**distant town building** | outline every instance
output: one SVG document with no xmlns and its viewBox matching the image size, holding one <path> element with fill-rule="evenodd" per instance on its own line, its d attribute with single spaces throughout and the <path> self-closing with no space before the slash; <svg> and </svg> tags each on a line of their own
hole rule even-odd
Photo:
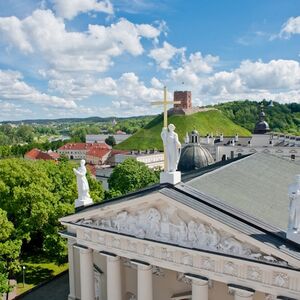
<svg viewBox="0 0 300 300">
<path fill-rule="evenodd" d="M 110 136 L 112 136 L 115 138 L 116 144 L 118 144 L 122 142 L 131 136 L 131 134 L 126 134 L 125 132 L 119 131 L 118 130 L 117 134 L 104 134 L 90 135 L 86 135 L 86 143 L 104 143 L 106 139 Z"/>
<path fill-rule="evenodd" d="M 86 162 L 90 164 L 97 165 L 101 165 L 105 163 L 108 158 L 111 151 L 111 149 L 110 148 L 106 148 L 98 147 L 94 145 L 91 149 L 87 151 L 86 156 Z"/>
<path fill-rule="evenodd" d="M 258 122 L 256 124 L 251 137 L 240 137 L 237 135 L 229 137 L 224 137 L 223 134 L 216 137 L 210 134 L 200 139 L 200 143 L 206 148 L 208 149 L 216 161 L 225 160 L 255 153 L 271 154 L 282 158 L 294 161 L 300 161 L 300 137 L 291 135 L 279 134 L 270 132 L 269 124 L 265 120 L 265 112 L 261 109 Z"/>
<path fill-rule="evenodd" d="M 50 160 L 57 161 L 60 157 L 61 156 L 57 153 L 50 150 L 48 151 L 43 151 L 36 148 L 34 148 L 27 152 L 24 156 L 25 159 L 30 160 Z"/>
<path fill-rule="evenodd" d="M 77 159 L 75 160 L 81 159 L 85 159 L 87 158 L 87 154 L 90 150 L 98 148 L 99 149 L 112 149 L 107 144 L 103 143 L 96 143 L 98 144 L 92 143 L 68 143 L 58 149 L 58 153 L 61 155 L 65 155 L 66 156 L 70 159 Z"/>
<path fill-rule="evenodd" d="M 115 161 L 116 165 L 121 163 L 126 160 L 126 159 L 131 158 L 143 163 L 150 168 L 159 168 L 157 167 L 163 168 L 164 166 L 164 154 L 161 152 L 147 150 L 145 151 L 131 151 L 131 153 L 127 154 L 116 154 L 115 157 Z"/>
<path fill-rule="evenodd" d="M 108 180 L 112 173 L 113 169 L 113 168 L 108 165 L 96 169 L 96 179 L 101 182 L 103 187 L 105 190 L 109 190 Z"/>
</svg>

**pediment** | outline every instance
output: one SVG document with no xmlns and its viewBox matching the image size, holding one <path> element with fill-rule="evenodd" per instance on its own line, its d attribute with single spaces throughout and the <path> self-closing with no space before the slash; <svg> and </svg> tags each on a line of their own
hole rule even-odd
<svg viewBox="0 0 300 300">
<path fill-rule="evenodd" d="M 83 228 L 90 228 L 115 234 L 127 235 L 139 239 L 144 239 L 181 247 L 197 250 L 206 251 L 249 259 L 266 263 L 278 264 L 283 266 L 287 266 L 287 255 L 283 256 L 281 252 L 245 234 L 241 233 L 238 229 L 229 227 L 218 220 L 209 217 L 159 192 L 154 192 L 149 195 L 107 205 L 70 216 L 61 219 L 62 223 L 74 227 Z"/>
</svg>

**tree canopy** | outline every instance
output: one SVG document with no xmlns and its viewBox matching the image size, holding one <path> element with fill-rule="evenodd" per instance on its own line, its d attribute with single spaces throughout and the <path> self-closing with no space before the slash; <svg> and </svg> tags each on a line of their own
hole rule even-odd
<svg viewBox="0 0 300 300">
<path fill-rule="evenodd" d="M 114 195 L 118 194 L 118 190 L 121 194 L 125 194 L 148 186 L 152 184 L 158 183 L 159 179 L 159 175 L 156 171 L 149 169 L 143 162 L 139 162 L 134 159 L 129 158 L 122 163 L 116 166 L 113 171 L 108 181 L 110 189 L 114 191 Z"/>
<path fill-rule="evenodd" d="M 29 161 L 21 159 L 5 159 L 0 161 L 0 208 L 6 210 L 8 219 L 14 224 L 17 236 L 23 240 L 22 251 L 25 253 L 34 251 L 41 252 L 58 261 L 62 261 L 66 258 L 65 243 L 58 234 L 58 230 L 62 228 L 58 220 L 61 217 L 74 212 L 74 202 L 77 197 L 77 193 L 75 176 L 72 169 L 73 166 L 68 162 L 56 164 L 51 161 Z M 104 197 L 104 191 L 101 184 L 88 176 L 90 184 L 90 192 L 95 202 L 101 201 Z"/>
<path fill-rule="evenodd" d="M 10 292 L 11 288 L 9 282 L 9 278 L 16 272 L 20 269 L 19 257 L 21 248 L 22 241 L 16 237 L 14 226 L 12 222 L 8 221 L 7 214 L 4 210 L 0 209 L 0 297 L 4 293 Z"/>
</svg>

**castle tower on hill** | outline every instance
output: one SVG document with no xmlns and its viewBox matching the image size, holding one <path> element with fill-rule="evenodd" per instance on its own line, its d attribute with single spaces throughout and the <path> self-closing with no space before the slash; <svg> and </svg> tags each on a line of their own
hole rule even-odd
<svg viewBox="0 0 300 300">
<path fill-rule="evenodd" d="M 175 91 L 174 94 L 174 101 L 181 102 L 177 104 L 174 104 L 174 110 L 179 109 L 192 109 L 192 96 L 191 91 Z"/>
<path fill-rule="evenodd" d="M 180 102 L 176 104 L 174 104 L 173 108 L 172 108 L 168 110 L 168 115 L 190 115 L 200 111 L 208 110 L 205 108 L 201 108 L 197 106 L 193 108 L 192 101 L 192 95 L 191 91 L 175 91 L 174 94 L 174 102 Z"/>
</svg>

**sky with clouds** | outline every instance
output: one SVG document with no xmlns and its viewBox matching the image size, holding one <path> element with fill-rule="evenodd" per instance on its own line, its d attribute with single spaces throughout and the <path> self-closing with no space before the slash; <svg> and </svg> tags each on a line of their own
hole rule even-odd
<svg viewBox="0 0 300 300">
<path fill-rule="evenodd" d="M 163 98 L 162 88 L 165 84 L 168 88 L 170 99 L 174 90 L 192 90 L 194 106 L 248 98 L 252 100 L 272 99 L 283 103 L 300 101 L 300 0 L 294 0 L 149 0 L 0 0 L 0 120 L 10 120 L 46 118 L 101 116 L 128 116 L 158 113 L 162 109 L 151 106 L 151 101 Z"/>
</svg>

